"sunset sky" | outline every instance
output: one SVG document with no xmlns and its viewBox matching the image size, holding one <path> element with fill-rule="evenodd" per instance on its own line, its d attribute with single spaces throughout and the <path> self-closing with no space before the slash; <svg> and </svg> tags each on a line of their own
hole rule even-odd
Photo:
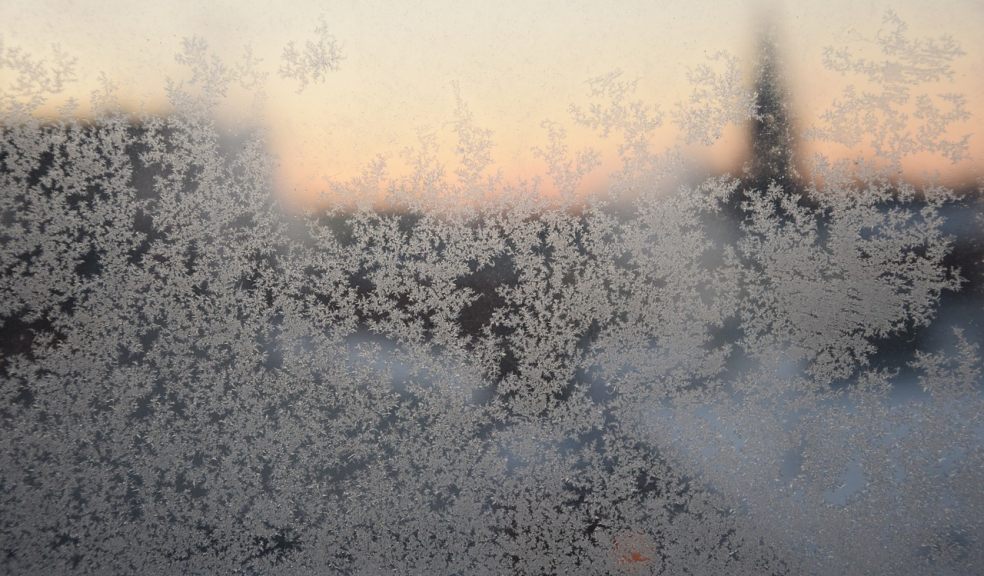
<svg viewBox="0 0 984 576">
<path fill-rule="evenodd" d="M 874 38 L 887 9 L 893 9 L 909 25 L 911 37 L 952 35 L 966 53 L 956 64 L 954 80 L 946 89 L 964 94 L 973 118 L 957 126 L 959 134 L 972 133 L 969 159 L 955 165 L 939 158 L 923 157 L 910 161 L 911 170 L 933 169 L 952 179 L 981 172 L 974 168 L 984 165 L 984 73 L 984 4 L 978 0 L 873 2 L 841 0 L 777 3 L 720 0 L 595 2 L 453 1 L 388 2 L 368 1 L 275 3 L 250 0 L 207 2 L 172 0 L 165 2 L 42 0 L 4 0 L 0 5 L 0 34 L 5 42 L 44 57 L 54 42 L 78 59 L 78 79 L 64 94 L 86 102 L 102 71 L 118 86 L 119 99 L 131 109 L 166 110 L 165 79 L 188 77 L 174 59 L 185 36 L 200 35 L 218 55 L 234 65 L 249 45 L 267 75 L 262 102 L 243 89 L 232 92 L 219 115 L 228 124 L 264 127 L 280 160 L 279 187 L 286 198 L 311 198 L 329 182 L 349 179 L 380 153 L 389 159 L 394 173 L 401 170 L 401 150 L 417 144 L 419 134 L 435 133 L 442 144 L 441 156 L 453 170 L 453 139 L 449 136 L 455 108 L 455 83 L 479 126 L 494 131 L 494 165 L 509 179 L 529 179 L 544 174 L 545 166 L 530 150 L 547 142 L 541 122 L 548 119 L 570 126 L 569 104 L 586 104 L 588 79 L 617 70 L 638 82 L 637 97 L 660 107 L 667 119 L 652 143 L 659 150 L 678 138 L 668 113 L 691 92 L 686 72 L 720 50 L 732 53 L 748 67 L 755 54 L 756 29 L 765 14 L 777 24 L 793 102 L 803 125 L 810 125 L 843 89 L 846 80 L 820 66 L 823 47 L 854 43 L 862 46 Z M 322 18 L 345 54 L 338 70 L 298 94 L 298 83 L 276 75 L 283 47 L 292 40 L 301 48 L 313 35 Z M 709 163 L 727 167 L 739 155 L 742 139 L 735 129 L 716 148 L 691 150 Z M 572 129 L 571 148 L 611 146 Z M 610 165 L 612 151 L 601 149 Z"/>
</svg>

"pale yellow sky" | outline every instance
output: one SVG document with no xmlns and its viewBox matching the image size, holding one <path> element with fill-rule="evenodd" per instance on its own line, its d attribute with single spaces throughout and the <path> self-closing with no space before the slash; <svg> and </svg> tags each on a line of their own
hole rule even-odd
<svg viewBox="0 0 984 576">
<path fill-rule="evenodd" d="M 509 178 L 528 178 L 544 173 L 544 163 L 531 154 L 532 147 L 545 145 L 544 118 L 570 124 L 569 105 L 586 103 L 587 79 L 621 69 L 626 78 L 639 79 L 637 96 L 668 112 L 690 92 L 686 71 L 722 49 L 740 57 L 747 66 L 752 57 L 757 19 L 766 12 L 779 24 L 791 91 L 801 118 L 808 124 L 843 89 L 844 81 L 821 67 L 822 47 L 874 36 L 887 9 L 893 9 L 908 23 L 913 37 L 951 34 L 965 49 L 950 90 L 965 94 L 974 119 L 961 125 L 961 131 L 981 133 L 984 90 L 984 3 L 979 0 L 878 2 L 842 0 L 767 3 L 730 0 L 579 2 L 501 0 L 497 2 L 425 1 L 266 2 L 251 0 L 204 2 L 184 0 L 142 1 L 3 0 L 0 4 L 0 32 L 6 42 L 43 56 L 54 41 L 79 60 L 78 79 L 65 93 L 85 101 L 101 71 L 119 86 L 120 97 L 128 106 L 166 109 L 165 77 L 186 77 L 174 60 L 184 36 L 200 35 L 219 56 L 234 63 L 249 45 L 269 75 L 264 84 L 267 99 L 255 106 L 246 91 L 234 91 L 220 113 L 227 122 L 264 125 L 281 160 L 280 185 L 286 194 L 304 198 L 326 187 L 325 181 L 351 178 L 378 154 L 386 155 L 398 172 L 401 150 L 416 143 L 419 133 L 438 133 L 445 159 L 452 164 L 453 144 L 449 132 L 454 115 L 456 82 L 478 125 L 494 131 L 494 163 Z M 339 70 L 298 94 L 296 82 L 277 76 L 281 50 L 291 40 L 301 46 L 312 37 L 321 17 L 345 53 Z M 952 174 L 969 172 L 984 162 L 984 136 L 971 140 L 971 160 L 956 166 L 925 157 L 918 164 Z M 722 144 L 709 155 L 722 164 L 736 154 L 739 142 Z M 677 137 L 669 122 L 655 137 L 655 148 L 667 146 Z M 599 143 L 574 130 L 572 147 Z"/>
</svg>

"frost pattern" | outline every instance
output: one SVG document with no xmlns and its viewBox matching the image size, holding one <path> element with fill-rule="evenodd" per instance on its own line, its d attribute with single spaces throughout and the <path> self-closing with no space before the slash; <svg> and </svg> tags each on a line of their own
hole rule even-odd
<svg viewBox="0 0 984 576">
<path fill-rule="evenodd" d="M 344 58 L 340 45 L 330 31 L 323 17 L 315 30 L 315 40 L 306 41 L 303 50 L 299 50 L 293 41 L 289 42 L 283 49 L 279 73 L 281 77 L 295 80 L 299 83 L 298 92 L 302 92 L 312 82 L 326 82 L 329 73 L 338 70 L 341 62 Z"/>
<path fill-rule="evenodd" d="M 852 84 L 823 116 L 822 123 L 813 133 L 819 138 L 848 146 L 869 145 L 877 155 L 893 162 L 920 152 L 936 153 L 954 162 L 965 159 L 970 134 L 954 139 L 946 136 L 952 125 L 971 117 L 962 95 L 947 91 L 930 90 L 932 85 L 953 78 L 952 61 L 964 53 L 951 37 L 944 35 L 938 38 L 914 39 L 908 37 L 908 27 L 896 13 L 890 12 L 884 16 L 883 24 L 874 41 L 878 48 L 879 55 L 872 59 L 856 53 L 849 47 L 827 48 L 824 54 L 824 64 L 828 69 L 844 74 L 852 74 L 864 82 L 862 90 Z"/>
<path fill-rule="evenodd" d="M 673 117 L 684 132 L 687 141 L 710 145 L 720 137 L 724 128 L 730 124 L 739 125 L 754 117 L 756 112 L 755 95 L 748 87 L 742 78 L 738 58 L 722 51 L 713 55 L 708 63 L 703 64 L 689 71 L 688 78 L 694 88 L 688 100 L 684 103 L 678 103 Z"/>
<path fill-rule="evenodd" d="M 590 82 L 590 105 L 572 107 L 572 122 L 622 142 L 612 196 L 575 200 L 578 183 L 599 162 L 595 151 L 570 152 L 562 123 L 543 123 L 549 144 L 536 150 L 561 194 L 558 201 L 492 175 L 492 140 L 458 95 L 453 125 L 461 167 L 450 175 L 436 162 L 432 137 L 406 153 L 415 171 L 405 178 L 388 178 L 380 160 L 345 188 L 387 195 L 386 208 L 359 206 L 294 218 L 282 212 L 270 192 L 274 163 L 260 135 L 225 133 L 207 116 L 234 80 L 248 87 L 263 73 L 251 50 L 237 67 L 214 58 L 203 39 L 188 39 L 178 57 L 191 79 L 167 83 L 174 113 L 134 117 L 107 110 L 93 122 L 27 116 L 71 75 L 70 61 L 58 53 L 51 65 L 4 44 L 1 64 L 19 75 L 5 90 L 0 161 L 0 346 L 0 566 L 5 573 L 569 574 L 967 574 L 984 568 L 981 358 L 974 325 L 930 340 L 946 298 L 980 289 L 978 268 L 957 270 L 947 215 L 970 204 L 950 190 L 899 183 L 884 173 L 820 160 L 808 186 L 777 155 L 747 174 L 713 176 L 667 190 L 674 153 L 653 151 L 649 139 L 663 117 L 617 73 Z M 751 101 L 734 80 L 737 60 L 714 58 L 728 67 L 723 77 L 699 68 L 694 100 L 676 109 L 689 138 L 714 139 L 723 123 L 750 120 L 761 133 L 779 134 L 781 115 L 761 96 Z M 882 46 L 909 66 L 900 78 L 879 78 L 887 96 L 835 104 L 827 120 L 899 97 L 897 85 L 932 79 L 959 52 L 951 45 L 909 41 L 892 15 Z M 286 74 L 305 86 L 334 65 L 323 27 L 303 57 L 289 46 Z M 846 70 L 885 71 L 880 65 L 837 55 Z M 919 146 L 946 154 L 949 147 L 925 132 Z M 912 149 L 903 134 L 881 147 L 895 154 Z"/>
</svg>

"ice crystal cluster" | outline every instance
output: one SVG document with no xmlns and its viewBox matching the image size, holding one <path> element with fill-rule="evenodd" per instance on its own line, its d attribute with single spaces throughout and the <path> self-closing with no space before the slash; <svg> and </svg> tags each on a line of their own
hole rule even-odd
<svg viewBox="0 0 984 576">
<path fill-rule="evenodd" d="M 453 116 L 462 168 L 447 174 L 424 145 L 409 176 L 389 177 L 380 161 L 339 189 L 354 196 L 385 193 L 386 201 L 291 217 L 271 193 L 275 162 L 260 134 L 228 134 L 208 114 L 233 81 L 252 86 L 258 71 L 216 59 L 203 39 L 188 39 L 179 54 L 189 77 L 167 83 L 173 112 L 135 116 L 114 108 L 108 89 L 96 118 L 41 120 L 32 112 L 72 78 L 72 60 L 61 52 L 46 60 L 0 43 L 3 84 L 0 142 L 0 573 L 13 574 L 969 574 L 984 571 L 984 432 L 979 333 L 980 286 L 969 281 L 979 254 L 957 269 L 949 217 L 968 213 L 973 201 L 940 186 L 915 186 L 892 176 L 900 160 L 920 150 L 958 157 L 968 142 L 947 140 L 940 126 L 964 115 L 960 96 L 925 92 L 924 81 L 945 78 L 960 49 L 945 41 L 910 39 L 902 21 L 890 14 L 878 38 L 881 60 L 831 50 L 825 60 L 830 69 L 874 81 L 875 92 L 846 91 L 812 129 L 813 137 L 854 143 L 869 138 L 877 156 L 853 163 L 815 159 L 799 170 L 777 157 L 740 171 L 681 180 L 672 176 L 684 149 L 652 150 L 650 134 L 665 122 L 675 122 L 685 141 L 712 143 L 728 124 L 746 123 L 772 135 L 785 113 L 775 77 L 744 87 L 738 58 L 719 54 L 693 73 L 694 96 L 665 117 L 617 73 L 591 81 L 588 103 L 571 107 L 571 123 L 623 142 L 609 195 L 575 197 L 576 185 L 599 162 L 592 150 L 570 151 L 563 123 L 544 122 L 547 145 L 536 148 L 561 196 L 538 196 L 530 183 L 510 184 L 492 174 L 491 133 L 477 127 L 461 96 Z M 301 84 L 328 80 L 341 55 L 323 24 L 315 41 L 285 49 L 281 73 Z M 943 322 L 948 301 L 965 306 Z"/>
</svg>

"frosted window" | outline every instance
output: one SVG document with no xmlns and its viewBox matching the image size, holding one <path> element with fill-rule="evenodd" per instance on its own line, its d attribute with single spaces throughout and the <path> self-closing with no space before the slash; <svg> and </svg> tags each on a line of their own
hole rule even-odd
<svg viewBox="0 0 984 576">
<path fill-rule="evenodd" d="M 0 573 L 19 574 L 968 574 L 984 572 L 984 432 L 981 361 L 984 276 L 981 125 L 980 34 L 965 27 L 982 16 L 978 7 L 950 17 L 943 31 L 924 28 L 918 7 L 834 17 L 791 5 L 769 18 L 668 7 L 663 21 L 643 7 L 460 8 L 448 5 L 283 8 L 284 14 L 247 3 L 232 15 L 190 5 L 92 8 L 14 2 L 0 10 L 0 396 Z M 669 47 L 660 31 L 688 42 Z"/>
</svg>

